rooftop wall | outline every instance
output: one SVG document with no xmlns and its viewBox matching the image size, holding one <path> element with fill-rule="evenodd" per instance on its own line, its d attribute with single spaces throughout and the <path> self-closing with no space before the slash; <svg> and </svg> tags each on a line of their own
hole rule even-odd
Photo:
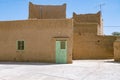
<svg viewBox="0 0 120 80">
<path fill-rule="evenodd" d="M 66 18 L 66 4 L 60 5 L 40 5 L 32 4 L 30 1 L 29 6 L 29 19 L 62 19 Z"/>
<path fill-rule="evenodd" d="M 94 33 L 98 35 L 103 35 L 103 22 L 101 16 L 101 12 L 99 12 L 95 14 L 79 14 L 73 13 L 74 24 L 76 27 L 76 24 L 97 24 L 97 33 Z M 90 27 L 93 29 L 94 29 L 92 26 Z"/>
<path fill-rule="evenodd" d="M 95 14 L 79 14 L 73 13 L 73 17 L 75 21 L 76 22 L 83 23 L 87 22 L 85 23 L 96 23 L 100 24 L 100 22 L 101 12 L 99 12 Z"/>
</svg>

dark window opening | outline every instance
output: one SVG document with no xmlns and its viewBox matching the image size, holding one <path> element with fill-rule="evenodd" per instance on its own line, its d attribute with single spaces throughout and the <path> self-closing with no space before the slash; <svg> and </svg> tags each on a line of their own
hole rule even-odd
<svg viewBox="0 0 120 80">
<path fill-rule="evenodd" d="M 20 50 L 24 50 L 24 41 L 17 41 L 17 49 Z"/>
<path fill-rule="evenodd" d="M 65 41 L 61 41 L 60 45 L 61 43 L 61 49 L 65 49 L 66 48 Z"/>
</svg>

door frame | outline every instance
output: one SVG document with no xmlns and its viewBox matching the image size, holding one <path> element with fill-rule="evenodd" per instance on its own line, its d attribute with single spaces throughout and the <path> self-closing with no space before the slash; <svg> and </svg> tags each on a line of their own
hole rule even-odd
<svg viewBox="0 0 120 80">
<path fill-rule="evenodd" d="M 65 40 L 56 40 L 56 54 L 55 52 L 56 56 L 56 63 L 60 63 L 61 64 L 62 63 L 63 64 L 67 63 L 67 41 Z M 64 45 L 63 43 L 64 41 Z"/>
<path fill-rule="evenodd" d="M 54 52 L 55 50 L 54 56 L 55 58 L 54 59 L 56 64 L 56 41 L 60 41 L 64 40 L 67 41 L 67 46 L 66 44 L 67 48 L 66 51 L 67 49 L 66 54 L 66 63 L 68 63 L 68 43 L 69 39 L 68 41 L 69 37 L 53 37 L 54 43 Z"/>
</svg>

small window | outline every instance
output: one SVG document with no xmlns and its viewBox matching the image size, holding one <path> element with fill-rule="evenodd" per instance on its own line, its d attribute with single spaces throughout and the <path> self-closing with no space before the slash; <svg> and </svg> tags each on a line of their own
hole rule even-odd
<svg viewBox="0 0 120 80">
<path fill-rule="evenodd" d="M 66 41 L 61 41 L 60 45 L 61 43 L 61 49 L 65 49 L 65 45 L 66 47 L 65 42 Z"/>
<path fill-rule="evenodd" d="M 17 41 L 17 49 L 20 50 L 24 50 L 24 41 Z"/>
</svg>

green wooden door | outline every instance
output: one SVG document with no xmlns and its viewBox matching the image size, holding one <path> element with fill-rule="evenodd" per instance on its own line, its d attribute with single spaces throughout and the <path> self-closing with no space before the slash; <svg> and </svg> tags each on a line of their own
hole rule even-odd
<svg viewBox="0 0 120 80">
<path fill-rule="evenodd" d="M 56 41 L 56 63 L 62 63 L 60 64 L 67 63 L 67 41 L 63 40 L 65 41 Z"/>
</svg>

